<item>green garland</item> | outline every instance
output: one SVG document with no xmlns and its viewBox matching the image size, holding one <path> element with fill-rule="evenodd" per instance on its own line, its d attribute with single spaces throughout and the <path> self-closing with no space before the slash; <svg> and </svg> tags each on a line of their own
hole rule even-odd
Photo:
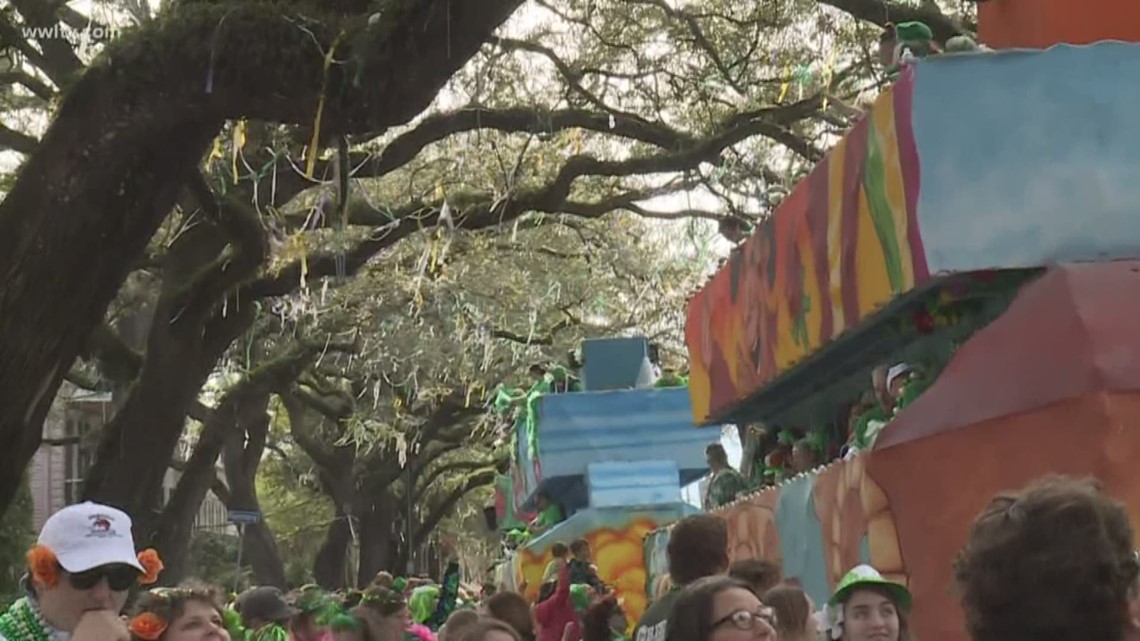
<svg viewBox="0 0 1140 641">
<path fill-rule="evenodd" d="M 689 383 L 688 377 L 671 372 L 666 372 L 655 382 L 654 387 L 659 388 L 667 388 L 688 387 Z"/>
<path fill-rule="evenodd" d="M 4 614 L 0 615 L 0 636 L 9 641 L 50 641 L 51 637 L 46 624 L 35 607 L 27 597 L 22 597 L 15 602 Z"/>
<path fill-rule="evenodd" d="M 577 379 L 565 367 L 555 364 L 541 378 L 524 391 L 520 388 L 499 387 L 492 404 L 493 411 L 502 414 L 516 412 L 515 431 L 512 442 L 512 460 L 517 463 L 516 455 L 517 449 L 517 435 L 521 426 L 526 436 L 528 448 L 532 457 L 538 456 L 538 432 L 539 400 L 542 396 L 553 393 L 557 387 L 562 386 L 568 392 L 581 391 L 581 386 Z"/>
<path fill-rule="evenodd" d="M 829 456 L 829 446 L 830 438 L 825 428 L 820 427 L 813 430 L 808 434 L 806 438 L 810 448 L 821 458 L 825 458 Z"/>
<path fill-rule="evenodd" d="M 359 626 L 356 618 L 348 611 L 340 600 L 315 585 L 307 585 L 300 588 L 300 594 L 296 601 L 295 607 L 303 613 L 311 615 L 318 626 L 336 629 L 355 629 Z"/>
<path fill-rule="evenodd" d="M 284 627 L 276 623 L 271 623 L 251 633 L 247 638 L 251 641 L 289 641 L 289 633 Z"/>
<path fill-rule="evenodd" d="M 227 608 L 222 612 L 223 624 L 229 634 L 231 641 L 249 641 L 249 631 L 245 629 L 242 623 L 240 614 L 235 610 L 231 608 Z"/>
</svg>

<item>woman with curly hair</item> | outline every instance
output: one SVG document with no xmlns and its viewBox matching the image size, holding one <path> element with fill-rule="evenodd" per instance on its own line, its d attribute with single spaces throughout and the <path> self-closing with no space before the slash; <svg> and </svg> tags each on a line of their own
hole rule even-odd
<svg viewBox="0 0 1140 641">
<path fill-rule="evenodd" d="M 713 576 L 698 580 L 688 585 L 678 594 L 668 619 L 665 637 L 671 641 L 776 641 L 775 621 L 772 609 L 765 606 L 755 594 L 748 583 L 725 576 Z"/>
<path fill-rule="evenodd" d="M 177 588 L 159 588 L 140 594 L 128 626 L 132 641 L 231 641 L 231 635 L 226 623 L 239 635 L 240 626 L 234 613 L 227 617 L 216 590 L 205 585 L 189 583 Z"/>
<path fill-rule="evenodd" d="M 974 521 L 966 543 L 954 563 L 954 574 L 970 637 L 975 641 L 1118 641 L 1136 637 L 1140 626 L 1140 597 L 1137 586 L 1140 568 L 1134 546 L 1132 527 L 1123 506 L 1103 494 L 1096 480 L 1049 476 L 1030 485 L 1020 492 L 998 494 Z"/>
</svg>

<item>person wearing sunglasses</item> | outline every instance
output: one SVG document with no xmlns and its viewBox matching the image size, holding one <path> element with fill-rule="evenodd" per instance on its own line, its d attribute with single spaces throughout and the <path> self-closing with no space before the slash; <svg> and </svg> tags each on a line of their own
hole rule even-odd
<svg viewBox="0 0 1140 641">
<path fill-rule="evenodd" d="M 21 580 L 27 593 L 0 616 L 0 641 L 129 641 L 130 633 L 120 614 L 131 588 L 135 585 L 153 583 L 161 570 L 161 562 L 152 550 L 136 553 L 132 535 L 132 521 L 126 514 L 112 507 L 86 502 L 59 510 L 45 522 L 36 545 L 28 554 L 28 574 Z"/>
<path fill-rule="evenodd" d="M 715 576 L 701 579 L 685 587 L 677 597 L 668 621 L 665 635 L 668 641 L 776 641 L 775 616 L 773 610 L 762 603 L 748 583 L 726 576 Z"/>
</svg>

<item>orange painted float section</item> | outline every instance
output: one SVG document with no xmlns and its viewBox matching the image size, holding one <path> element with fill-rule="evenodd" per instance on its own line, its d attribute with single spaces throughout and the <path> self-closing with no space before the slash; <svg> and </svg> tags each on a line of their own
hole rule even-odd
<svg viewBox="0 0 1140 641">
<path fill-rule="evenodd" d="M 1023 48 L 1042 49 L 1061 43 L 1081 45 L 1107 40 L 1118 40 L 1128 42 L 1140 42 L 1140 3 L 1136 0 L 989 0 L 979 3 L 979 39 L 993 49 Z"/>
</svg>

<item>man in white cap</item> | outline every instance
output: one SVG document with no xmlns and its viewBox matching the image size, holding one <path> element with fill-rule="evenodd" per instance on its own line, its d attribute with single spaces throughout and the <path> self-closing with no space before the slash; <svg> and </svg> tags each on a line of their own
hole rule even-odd
<svg viewBox="0 0 1140 641">
<path fill-rule="evenodd" d="M 36 546 L 28 554 L 28 572 L 23 581 L 27 593 L 0 616 L 0 641 L 129 641 L 130 635 L 120 615 L 130 589 L 147 573 L 136 552 L 131 531 L 131 519 L 120 510 L 89 502 L 65 507 L 50 517 L 44 525 Z"/>
<path fill-rule="evenodd" d="M 899 363 L 890 368 L 887 373 L 885 382 L 887 395 L 892 404 L 892 408 L 896 407 L 905 386 L 909 379 L 913 369 L 908 363 Z"/>
</svg>

